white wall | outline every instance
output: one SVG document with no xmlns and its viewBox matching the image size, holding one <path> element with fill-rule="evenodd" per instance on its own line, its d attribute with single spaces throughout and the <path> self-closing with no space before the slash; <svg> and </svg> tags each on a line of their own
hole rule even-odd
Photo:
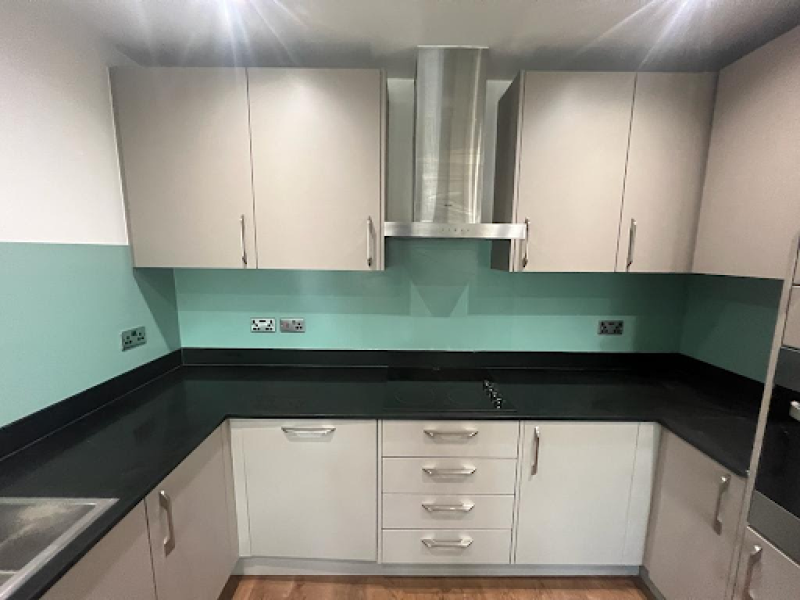
<svg viewBox="0 0 800 600">
<path fill-rule="evenodd" d="M 82 243 L 124 245 L 127 239 L 115 141 L 107 66 L 131 62 L 49 2 L 4 2 L 0 3 L 0 205 L 0 241 Z"/>
<path fill-rule="evenodd" d="M 694 263 L 694 272 L 773 278 L 783 278 L 792 238 L 800 229 L 800 26 L 725 68 L 720 73 Z M 747 208 L 769 203 L 769 210 L 757 211 Z M 735 240 L 735 244 L 719 244 L 716 240 Z"/>
</svg>

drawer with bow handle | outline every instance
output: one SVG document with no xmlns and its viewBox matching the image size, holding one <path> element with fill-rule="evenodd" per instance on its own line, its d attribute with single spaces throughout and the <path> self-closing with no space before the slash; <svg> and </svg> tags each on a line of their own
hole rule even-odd
<svg viewBox="0 0 800 600">
<path fill-rule="evenodd" d="M 511 530 L 476 530 L 466 529 L 432 530 L 420 529 L 418 530 L 384 530 L 382 534 L 383 556 L 383 563 L 408 564 L 440 563 L 449 564 L 510 564 Z"/>
<path fill-rule="evenodd" d="M 475 421 L 383 421 L 382 426 L 382 456 L 387 457 L 408 457 L 465 456 L 487 458 L 516 458 L 519 434 L 519 422 Z"/>
<path fill-rule="evenodd" d="M 388 529 L 406 529 L 468 527 L 474 529 L 512 529 L 514 495 L 477 495 L 463 494 L 459 495 L 417 494 L 383 494 L 383 528 Z"/>
<path fill-rule="evenodd" d="M 383 493 L 490 494 L 514 494 L 516 465 L 516 459 L 446 458 L 383 458 Z"/>
</svg>

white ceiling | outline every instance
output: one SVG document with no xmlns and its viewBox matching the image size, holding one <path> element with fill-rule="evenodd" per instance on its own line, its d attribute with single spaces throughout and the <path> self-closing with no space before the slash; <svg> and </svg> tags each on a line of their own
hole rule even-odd
<svg viewBox="0 0 800 600">
<path fill-rule="evenodd" d="M 422 44 L 486 45 L 491 49 L 490 77 L 505 79 L 521 68 L 550 69 L 593 69 L 698 70 L 717 69 L 800 23 L 800 0 L 54 0 L 75 13 L 132 58 L 143 64 L 190 65 L 237 64 L 271 66 L 385 67 L 391 76 L 412 76 L 416 46 Z"/>
</svg>

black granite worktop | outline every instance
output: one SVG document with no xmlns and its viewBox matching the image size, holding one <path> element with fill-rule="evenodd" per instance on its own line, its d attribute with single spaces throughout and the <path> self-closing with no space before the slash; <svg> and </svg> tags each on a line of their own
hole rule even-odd
<svg viewBox="0 0 800 600">
<path fill-rule="evenodd" d="M 497 364 L 480 365 L 514 406 L 517 412 L 422 414 L 388 411 L 384 406 L 389 366 L 334 366 L 182 365 L 0 461 L 0 496 L 116 497 L 120 500 L 13 595 L 14 600 L 36 599 L 227 418 L 352 418 L 367 419 L 426 418 L 603 420 L 658 422 L 738 475 L 746 475 L 755 428 L 760 393 L 757 385 L 743 384 L 736 375 L 730 378 L 682 359 L 666 367 L 659 361 L 620 367 L 597 362 L 588 366 L 559 363 L 554 367 L 523 361 L 509 369 Z"/>
</svg>

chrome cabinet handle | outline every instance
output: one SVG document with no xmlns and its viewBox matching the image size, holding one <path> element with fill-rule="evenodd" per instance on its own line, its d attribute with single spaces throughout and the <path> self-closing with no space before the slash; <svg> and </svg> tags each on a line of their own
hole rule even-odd
<svg viewBox="0 0 800 600">
<path fill-rule="evenodd" d="M 714 530 L 718 535 L 721 534 L 723 525 L 721 515 L 722 506 L 724 497 L 729 488 L 731 479 L 730 475 L 726 474 L 720 477 L 718 492 L 714 516 L 713 527 Z"/>
<path fill-rule="evenodd" d="M 753 574 L 756 564 L 760 561 L 763 551 L 762 547 L 758 545 L 754 545 L 748 557 L 747 566 L 743 588 L 743 598 L 746 600 L 756 600 L 751 591 Z"/>
<path fill-rule="evenodd" d="M 441 477 L 450 477 L 471 476 L 477 471 L 476 467 L 450 468 L 423 467 L 422 470 L 428 475 L 432 477 L 440 476 Z"/>
<path fill-rule="evenodd" d="M 241 259 L 244 266 L 247 267 L 248 263 L 248 259 L 246 247 L 246 225 L 245 216 L 243 213 L 240 217 L 241 255 Z"/>
<path fill-rule="evenodd" d="M 373 266 L 373 247 L 374 243 L 373 240 L 373 222 L 371 217 L 367 217 L 367 264 L 369 268 Z"/>
<path fill-rule="evenodd" d="M 334 427 L 281 427 L 282 431 L 288 435 L 292 435 L 310 437 L 323 437 L 333 433 L 337 429 Z"/>
<path fill-rule="evenodd" d="M 458 539 L 446 539 L 422 538 L 421 540 L 424 545 L 429 548 L 448 548 L 465 549 L 472 545 L 473 539 L 469 537 L 463 537 Z"/>
<path fill-rule="evenodd" d="M 627 257 L 626 271 L 630 271 L 632 265 L 634 260 L 635 245 L 636 241 L 637 227 L 637 222 L 635 219 L 631 219 L 630 223 L 629 232 L 629 244 L 628 248 Z"/>
<path fill-rule="evenodd" d="M 165 555 L 169 555 L 175 548 L 175 539 L 174 524 L 171 498 L 165 490 L 161 490 L 159 493 L 159 503 L 162 509 L 166 512 L 167 518 L 168 533 L 163 540 L 163 546 Z"/>
<path fill-rule="evenodd" d="M 438 438 L 454 438 L 467 439 L 472 438 L 478 435 L 478 430 L 432 430 L 424 429 L 424 433 L 431 438 L 435 439 Z"/>
<path fill-rule="evenodd" d="M 474 504 L 465 502 L 460 504 L 447 504 L 423 503 L 422 506 L 425 510 L 431 513 L 436 512 L 456 512 L 467 513 L 474 509 Z"/>
<path fill-rule="evenodd" d="M 534 429 L 533 442 L 533 457 L 531 469 L 531 475 L 537 475 L 538 471 L 539 461 L 539 454 L 541 442 L 540 429 L 537 425 Z"/>
<path fill-rule="evenodd" d="M 522 269 L 525 269 L 529 263 L 529 239 L 530 221 L 527 217 L 524 221 L 525 229 L 524 247 L 524 251 L 523 256 L 521 260 Z"/>
</svg>

